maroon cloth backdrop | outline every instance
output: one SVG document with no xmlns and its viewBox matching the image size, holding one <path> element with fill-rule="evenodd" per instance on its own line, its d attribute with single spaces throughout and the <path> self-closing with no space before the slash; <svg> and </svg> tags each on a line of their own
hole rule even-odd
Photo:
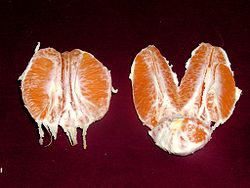
<svg viewBox="0 0 250 188">
<path fill-rule="evenodd" d="M 104 1 L 63 1 L 55 0 L 33 1 L 18 1 L 10 0 L 0 2 L 0 103 L 0 169 L 0 187 L 129 187 L 250 187 L 250 131 L 249 114 L 250 46 L 249 41 L 250 25 L 250 3 L 246 1 L 199 1 L 195 2 L 161 1 L 116 1 L 112 2 Z M 139 120 L 135 111 L 132 99 L 131 84 L 129 79 L 130 67 L 137 53 L 148 45 L 154 44 L 170 62 L 179 79 L 183 76 L 185 63 L 188 59 L 192 50 L 202 42 L 206 42 L 223 47 L 228 54 L 235 75 L 236 85 L 244 91 L 231 118 L 214 132 L 211 141 L 201 150 L 192 155 L 185 157 L 174 156 L 164 152 L 155 145 L 147 133 L 148 129 Z M 104 118 L 90 126 L 87 136 L 88 150 L 83 150 L 81 144 L 81 130 L 78 131 L 78 145 L 71 147 L 64 132 L 59 128 L 58 138 L 48 148 L 38 145 L 38 135 L 37 126 L 24 107 L 22 102 L 18 79 L 32 56 L 36 45 L 39 40 L 41 48 L 52 47 L 61 52 L 68 51 L 77 48 L 90 52 L 106 66 L 111 70 L 113 86 L 120 91 L 112 96 L 110 109 Z M 46 142 L 49 142 L 49 135 L 46 135 Z"/>
</svg>

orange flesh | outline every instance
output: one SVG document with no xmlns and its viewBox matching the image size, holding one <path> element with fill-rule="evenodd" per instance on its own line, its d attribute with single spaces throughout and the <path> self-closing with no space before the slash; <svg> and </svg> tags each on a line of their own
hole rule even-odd
<svg viewBox="0 0 250 188">
<path fill-rule="evenodd" d="M 59 67 L 57 68 L 61 69 L 61 74 L 58 81 L 62 83 L 56 83 L 57 85 L 62 87 L 62 95 L 58 96 L 59 102 L 51 110 L 49 122 L 53 122 L 54 118 L 60 116 L 64 113 L 72 113 L 61 110 L 66 106 L 66 102 L 70 102 L 72 106 L 72 109 L 77 110 L 74 103 L 73 94 L 76 88 L 75 79 L 78 79 L 80 84 L 81 94 L 92 103 L 92 107 L 90 107 L 93 113 L 97 112 L 99 110 L 107 109 L 110 89 L 110 81 L 108 71 L 99 61 L 89 54 L 78 50 L 74 50 L 71 52 L 64 52 L 62 55 L 54 50 L 50 49 L 37 51 L 38 56 L 32 63 L 30 69 L 24 79 L 22 85 L 24 102 L 33 118 L 36 120 L 43 120 L 51 107 L 50 105 L 55 101 L 53 93 L 49 99 L 48 90 L 49 92 L 50 83 L 55 75 L 51 73 L 55 68 L 55 62 L 53 62 L 47 58 L 39 56 L 40 55 L 53 58 L 57 55 L 62 58 L 62 62 L 57 62 Z M 73 61 L 73 57 L 79 58 L 81 54 L 83 54 L 81 61 L 77 62 Z M 66 96 L 68 93 L 70 97 L 69 101 L 66 101 Z M 74 77 L 71 75 L 78 75 L 78 77 Z M 78 66 L 78 69 L 74 68 Z"/>
<path fill-rule="evenodd" d="M 193 95 L 196 86 L 198 82 L 198 78 L 202 76 L 204 77 L 206 69 L 209 63 L 209 60 L 206 60 L 206 55 L 211 53 L 211 46 L 202 45 L 196 52 L 195 55 L 191 58 L 189 67 L 182 81 L 178 92 L 178 87 L 174 81 L 171 69 L 166 61 L 157 48 L 153 46 L 150 46 L 138 54 L 135 59 L 135 65 L 133 75 L 133 93 L 135 106 L 139 115 L 140 115 L 141 119 L 145 119 L 150 112 L 151 122 L 153 126 L 157 124 L 157 117 L 156 106 L 152 107 L 154 104 L 157 97 L 159 101 L 158 107 L 164 102 L 159 100 L 161 99 L 163 100 L 162 96 L 165 92 L 170 100 L 170 101 L 174 108 L 181 109 Z M 160 91 L 162 95 L 157 94 L 156 87 L 159 87 Z M 160 82 L 161 78 L 164 81 L 165 89 Z M 204 74 L 201 74 L 202 71 Z"/>
<path fill-rule="evenodd" d="M 202 45 L 196 52 L 194 56 L 191 57 L 190 63 L 188 68 L 181 82 L 179 89 L 179 99 L 180 97 L 178 108 L 181 109 L 190 99 L 193 95 L 197 86 L 200 77 L 204 77 L 202 79 L 204 78 L 206 69 L 209 64 L 209 60 L 206 57 L 208 52 L 209 55 L 211 52 L 211 46 L 208 46 Z"/>
<path fill-rule="evenodd" d="M 151 118 L 150 122 L 152 126 L 156 126 L 158 122 L 157 112 L 157 108 L 161 108 L 163 103 L 164 97 L 157 94 L 157 86 L 159 91 L 163 93 L 167 92 L 171 103 L 174 105 L 177 104 L 177 87 L 174 82 L 174 80 L 172 76 L 170 67 L 166 61 L 162 56 L 157 48 L 153 46 L 149 46 L 148 48 L 136 56 L 135 61 L 136 63 L 134 69 L 134 85 L 133 89 L 134 93 L 134 101 L 136 105 L 136 108 L 142 119 L 146 119 L 150 113 Z M 162 87 L 161 80 L 162 76 L 164 83 L 167 87 Z M 156 99 L 158 99 L 158 103 L 154 103 Z M 153 106 L 154 104 L 154 108 L 150 108 Z"/>
<path fill-rule="evenodd" d="M 90 101 L 95 104 L 97 108 L 102 107 L 106 105 L 105 102 L 106 98 L 108 98 L 107 88 L 109 88 L 109 85 L 104 68 L 99 61 L 98 61 L 93 57 L 89 54 L 85 53 L 84 54 L 82 61 L 79 66 L 79 71 L 81 82 L 82 94 Z"/>
<path fill-rule="evenodd" d="M 188 137 L 190 141 L 197 143 L 205 140 L 206 139 L 206 135 L 205 131 L 201 128 L 197 127 L 194 126 L 194 124 L 187 122 L 190 120 L 195 122 L 192 123 L 198 124 L 196 125 L 202 126 L 202 122 L 198 121 L 195 121 L 191 119 L 187 118 L 186 117 L 183 121 L 183 127 L 182 125 L 181 130 L 186 132 L 187 130 L 188 134 Z"/>
<path fill-rule="evenodd" d="M 210 79 L 219 82 L 220 87 L 220 91 L 216 91 L 216 93 L 208 93 L 206 100 L 207 107 L 211 117 L 211 120 L 217 122 L 221 115 L 223 119 L 229 116 L 233 108 L 235 101 L 235 96 L 236 88 L 233 76 L 229 68 L 225 55 L 220 48 L 211 46 L 213 45 L 202 43 L 197 49 L 190 59 L 188 67 L 179 87 L 175 83 L 173 78 L 172 71 L 168 64 L 155 46 L 149 46 L 140 52 L 136 57 L 134 62 L 133 77 L 133 94 L 135 107 L 142 121 L 154 127 L 158 125 L 158 117 L 159 109 L 162 105 L 164 98 L 162 97 L 166 94 L 169 98 L 172 106 L 166 106 L 165 109 L 175 108 L 177 113 L 181 111 L 186 104 L 190 101 L 194 94 L 198 88 L 201 93 L 196 96 L 195 101 L 199 108 L 202 103 L 202 99 L 206 85 L 205 85 L 204 81 L 208 68 L 211 70 Z M 201 130 L 197 130 L 197 140 L 205 138 Z M 219 107 L 214 101 L 219 99 Z M 144 121 L 150 117 L 151 122 L 146 122 Z"/>
<path fill-rule="evenodd" d="M 195 135 L 194 133 L 192 137 L 194 138 L 192 138 L 194 143 L 195 141 L 197 143 L 205 140 L 206 136 L 206 134 L 203 129 L 199 128 L 196 128 L 195 131 Z"/>
<path fill-rule="evenodd" d="M 188 134 L 188 137 L 190 141 L 197 143 L 205 140 L 206 136 L 206 134 L 203 129 L 199 128 L 196 128 L 192 125 L 186 125 L 185 127 L 184 125 L 182 130 L 184 131 L 193 132 L 194 130 L 194 133 L 190 134 Z"/>
<path fill-rule="evenodd" d="M 33 63 L 31 67 L 31 69 L 27 74 L 24 82 L 22 88 L 23 86 L 23 91 L 24 95 L 23 97 L 26 103 L 33 118 L 38 118 L 43 119 L 45 116 L 47 112 L 49 99 L 47 91 L 48 83 L 50 80 L 50 74 L 53 68 L 53 64 L 49 59 L 43 58 L 37 58 Z"/>
<path fill-rule="evenodd" d="M 44 125 L 46 129 L 50 132 L 55 140 L 58 130 L 58 126 L 61 126 L 68 136 L 71 145 L 77 144 L 77 128 L 82 129 L 83 148 L 86 149 L 86 132 L 89 126 L 95 121 L 100 119 L 104 116 L 108 109 L 111 96 L 111 77 L 107 68 L 90 54 L 77 49 L 70 52 L 64 52 L 62 54 L 51 48 L 47 48 L 36 51 L 24 73 L 19 77 L 22 81 L 22 94 L 24 103 L 31 115 L 38 124 L 39 134 L 40 136 L 39 143 L 43 145 L 43 140 L 44 134 L 41 125 Z"/>
<path fill-rule="evenodd" d="M 147 115 L 150 110 L 153 103 L 156 99 L 156 93 L 154 84 L 152 82 L 152 78 L 150 78 L 149 69 L 145 64 L 144 59 L 144 54 L 141 54 L 136 57 L 135 62 L 136 60 L 136 65 L 134 69 L 134 102 L 136 106 L 136 108 L 142 119 L 145 119 Z"/>
<path fill-rule="evenodd" d="M 220 92 L 218 93 L 219 107 L 221 115 L 223 119 L 228 117 L 230 114 L 235 101 L 235 82 L 232 74 L 228 67 L 220 63 L 216 69 L 216 72 L 218 76 L 218 78 L 216 78 L 220 88 Z"/>
<path fill-rule="evenodd" d="M 208 94 L 206 102 L 206 105 L 210 115 L 211 120 L 215 122 L 219 120 L 219 117 L 218 110 L 214 102 L 215 100 L 215 94 L 209 93 L 211 94 Z"/>
</svg>

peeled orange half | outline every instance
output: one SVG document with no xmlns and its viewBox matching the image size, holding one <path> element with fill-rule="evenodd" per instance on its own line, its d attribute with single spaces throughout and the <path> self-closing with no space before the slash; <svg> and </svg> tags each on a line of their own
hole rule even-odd
<svg viewBox="0 0 250 188">
<path fill-rule="evenodd" d="M 222 124 L 232 115 L 235 105 L 239 98 L 241 93 L 240 89 L 236 87 L 233 71 L 231 70 L 229 61 L 226 53 L 222 48 L 213 46 L 207 43 L 201 43 L 192 53 L 191 58 L 187 61 L 185 74 L 179 85 L 177 75 L 172 71 L 172 67 L 155 46 L 151 45 L 139 52 L 135 58 L 131 68 L 130 78 L 132 82 L 133 96 L 134 105 L 138 115 L 143 124 L 147 125 L 150 129 L 149 134 L 158 146 L 164 150 L 177 155 L 188 155 L 203 147 L 210 139 L 211 135 L 215 128 Z"/>
<path fill-rule="evenodd" d="M 26 69 L 20 77 L 22 96 L 24 103 L 30 114 L 37 123 L 40 137 L 40 144 L 43 144 L 43 140 L 44 134 L 42 126 L 44 126 L 52 135 L 55 140 L 57 136 L 58 126 L 61 126 L 66 133 L 72 145 L 77 144 L 77 128 L 82 129 L 83 143 L 84 148 L 86 148 L 86 132 L 89 126 L 94 122 L 100 119 L 105 115 L 109 108 L 112 88 L 110 71 L 99 61 L 94 56 L 87 52 L 76 49 L 70 52 L 59 53 L 59 52 L 52 48 L 47 48 L 38 50 L 36 50 Z"/>
</svg>

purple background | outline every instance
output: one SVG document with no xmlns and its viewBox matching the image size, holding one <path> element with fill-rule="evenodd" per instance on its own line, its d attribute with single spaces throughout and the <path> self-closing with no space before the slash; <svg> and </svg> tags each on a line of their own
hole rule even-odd
<svg viewBox="0 0 250 188">
<path fill-rule="evenodd" d="M 111 3 L 100 1 L 57 1 L 53 0 L 28 2 L 8 0 L 0 3 L 0 75 L 1 79 L 0 102 L 0 166 L 3 170 L 0 176 L 0 187 L 176 187 L 250 187 L 250 153 L 249 96 L 250 46 L 249 42 L 250 24 L 250 3 L 246 1 L 215 1 L 179 2 L 151 1 L 140 2 L 115 1 Z M 183 76 L 185 63 L 190 56 L 191 51 L 202 42 L 208 42 L 214 45 L 222 46 L 228 54 L 234 72 L 237 86 L 243 90 L 243 94 L 236 106 L 234 113 L 228 121 L 213 133 L 213 139 L 201 150 L 193 155 L 185 157 L 172 156 L 158 148 L 147 134 L 147 128 L 139 121 L 132 102 L 131 84 L 128 78 L 133 59 L 140 50 L 153 43 L 170 62 L 179 79 Z M 79 145 L 71 147 L 64 132 L 59 128 L 58 139 L 48 147 L 39 146 L 36 124 L 23 106 L 17 78 L 21 75 L 33 54 L 34 48 L 39 40 L 42 48 L 52 47 L 61 52 L 67 51 L 77 48 L 90 52 L 106 66 L 111 70 L 114 87 L 119 89 L 118 93 L 112 96 L 110 109 L 103 119 L 93 124 L 88 130 L 87 139 L 88 147 L 86 151 L 82 149 L 80 131 L 78 137 Z"/>
</svg>

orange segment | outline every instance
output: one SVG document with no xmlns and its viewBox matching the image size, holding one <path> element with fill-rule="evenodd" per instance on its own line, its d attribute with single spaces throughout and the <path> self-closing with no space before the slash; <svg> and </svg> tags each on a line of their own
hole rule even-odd
<svg viewBox="0 0 250 188">
<path fill-rule="evenodd" d="M 186 105 L 189 100 L 193 97 L 196 91 L 199 91 L 200 87 L 203 87 L 203 84 L 205 75 L 207 68 L 209 65 L 212 52 L 212 47 L 210 44 L 202 43 L 194 52 L 192 55 L 191 59 L 189 60 L 187 69 L 184 76 L 181 81 L 181 83 L 179 89 L 179 96 L 180 98 L 178 107 L 180 109 Z M 201 101 L 200 97 L 198 100 Z"/>
<path fill-rule="evenodd" d="M 207 95 L 207 108 L 209 112 L 211 120 L 217 123 L 216 125 L 217 127 L 217 124 L 223 123 L 229 118 L 232 113 L 235 104 L 241 92 L 236 86 L 234 81 L 233 74 L 230 68 L 230 63 L 226 54 L 223 49 L 222 49 L 218 47 L 214 47 L 214 51 L 212 60 L 213 66 L 213 72 L 214 86 L 209 91 Z"/>
<path fill-rule="evenodd" d="M 102 111 L 106 111 L 108 108 L 111 89 L 111 85 L 110 74 L 106 67 L 104 67 L 95 57 L 90 54 L 85 52 L 84 51 L 83 56 L 78 68 L 79 74 L 80 83 L 81 91 L 82 95 L 93 105 L 95 110 L 103 115 Z"/>
<path fill-rule="evenodd" d="M 67 134 L 70 140 L 72 145 L 77 144 L 76 135 L 77 133 L 76 128 L 79 127 L 83 130 L 83 145 L 86 149 L 86 140 L 85 138 L 87 129 L 92 122 L 98 120 L 104 116 L 108 109 L 111 96 L 111 77 L 109 72 L 107 68 L 101 63 L 92 55 L 86 52 L 84 52 L 78 49 L 76 49 L 70 52 L 64 52 L 62 55 L 62 76 L 63 98 L 62 102 L 63 110 L 61 115 L 60 124 L 61 126 Z"/>
<path fill-rule="evenodd" d="M 135 107 L 142 120 L 146 119 L 146 117 L 151 108 L 151 107 L 156 99 L 156 95 L 157 95 L 150 73 L 149 67 L 146 65 L 144 61 L 145 61 L 144 56 L 146 56 L 145 52 L 136 56 L 135 63 L 136 63 L 134 68 L 133 79 L 133 95 L 134 99 Z"/>
<path fill-rule="evenodd" d="M 236 94 L 235 96 L 236 91 L 235 82 L 232 73 L 228 67 L 223 64 L 219 64 L 216 69 L 215 76 L 216 87 L 218 88 L 216 91 L 218 103 L 218 107 L 220 112 L 221 118 L 224 120 L 228 118 L 231 114 L 233 109 L 234 104 L 236 101 Z"/>
<path fill-rule="evenodd" d="M 33 118 L 39 118 L 40 120 L 44 119 L 45 116 L 47 112 L 48 108 L 49 101 L 48 92 L 49 83 L 51 79 L 51 77 L 50 73 L 52 72 L 53 66 L 53 62 L 50 60 L 46 58 L 36 58 L 32 63 L 30 71 L 27 74 L 24 80 L 22 85 L 23 91 L 23 96 L 24 102 L 29 111 Z"/>
<path fill-rule="evenodd" d="M 163 101 L 169 99 L 170 103 L 169 105 L 175 105 L 177 100 L 176 95 L 177 91 L 177 87 L 173 77 L 172 72 L 166 60 L 162 56 L 157 48 L 153 46 L 149 46 L 140 52 L 136 57 L 132 66 L 131 75 L 132 84 L 133 90 L 133 96 L 135 107 L 140 118 L 144 123 L 150 126 L 156 126 L 162 113 L 162 109 L 165 108 L 166 103 Z"/>
</svg>

